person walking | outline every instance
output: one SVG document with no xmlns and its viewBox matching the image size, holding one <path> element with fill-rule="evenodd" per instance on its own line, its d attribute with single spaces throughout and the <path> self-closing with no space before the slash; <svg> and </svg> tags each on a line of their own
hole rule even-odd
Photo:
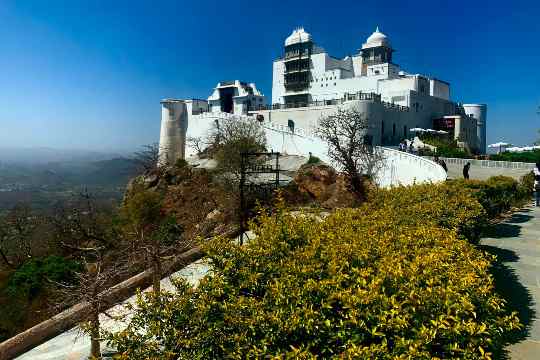
<svg viewBox="0 0 540 360">
<path fill-rule="evenodd" d="M 441 166 L 447 174 L 448 170 L 445 162 L 442 158 L 441 160 L 438 155 L 435 155 L 434 158 L 434 162 L 435 162 Z"/>
<path fill-rule="evenodd" d="M 534 177 L 535 181 L 534 182 L 534 186 L 533 190 L 535 195 L 535 204 L 537 207 L 540 206 L 540 162 L 537 162 L 535 167 L 533 170 Z"/>
<path fill-rule="evenodd" d="M 463 175 L 464 179 L 469 179 L 469 171 L 471 164 L 470 162 L 467 162 L 463 169 Z"/>
<path fill-rule="evenodd" d="M 441 159 L 440 158 L 439 163 L 443 169 L 444 169 L 446 173 L 448 173 L 448 169 L 446 164 L 444 160 L 445 159 Z"/>
</svg>

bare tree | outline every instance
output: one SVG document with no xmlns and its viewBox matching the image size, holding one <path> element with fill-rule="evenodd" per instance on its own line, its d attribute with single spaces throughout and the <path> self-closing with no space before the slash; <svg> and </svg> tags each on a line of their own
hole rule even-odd
<svg viewBox="0 0 540 360">
<path fill-rule="evenodd" d="M 210 144 L 209 144 L 201 137 L 189 137 L 188 136 L 187 141 L 188 146 L 197 152 L 197 155 L 200 155 L 204 153 L 207 149 Z"/>
<path fill-rule="evenodd" d="M 133 160 L 138 167 L 141 172 L 147 173 L 158 169 L 159 153 L 160 148 L 158 143 L 154 143 L 152 144 L 144 145 L 140 151 L 135 152 L 133 156 Z"/>
<path fill-rule="evenodd" d="M 364 188 L 362 178 L 363 176 L 374 177 L 383 164 L 382 152 L 373 146 L 370 135 L 368 134 L 369 126 L 368 118 L 358 108 L 338 108 L 337 113 L 321 118 L 316 133 L 318 137 L 325 141 L 328 145 L 328 155 L 345 173 L 347 177 L 352 191 L 360 198 L 364 197 Z"/>
<path fill-rule="evenodd" d="M 62 206 L 55 209 L 55 212 L 51 220 L 55 228 L 55 235 L 58 244 L 71 252 L 100 251 L 117 247 L 122 236 L 120 232 L 112 225 L 112 214 L 101 209 L 98 209 L 93 197 L 86 189 L 75 199 L 75 204 L 69 208 Z"/>
<path fill-rule="evenodd" d="M 40 218 L 33 213 L 30 207 L 24 204 L 18 204 L 4 216 L 0 218 L 0 257 L 7 266 L 12 268 L 17 265 L 32 257 L 33 252 L 32 245 L 32 236 L 40 222 Z"/>
<path fill-rule="evenodd" d="M 76 281 L 72 283 L 57 283 L 52 300 L 52 309 L 58 312 L 79 302 L 86 302 L 89 306 L 89 310 L 82 320 L 81 329 L 91 337 L 91 358 L 101 358 L 99 314 L 104 312 L 113 305 L 108 298 L 103 296 L 103 291 L 107 288 L 128 275 L 129 266 L 132 262 L 128 250 L 121 247 L 122 239 L 121 234 L 113 228 L 110 214 L 104 214 L 97 208 L 91 195 L 86 191 L 81 193 L 74 206 L 69 209 L 63 208 L 57 209 L 52 221 L 56 229 L 57 240 L 60 246 L 64 248 L 84 265 L 82 271 L 75 274 Z"/>
<path fill-rule="evenodd" d="M 53 307 L 57 313 L 66 308 L 80 302 L 85 302 L 88 306 L 88 310 L 81 320 L 80 326 L 81 330 L 89 336 L 91 340 L 91 349 L 90 358 L 97 359 L 101 358 L 101 348 L 100 343 L 101 339 L 100 332 L 101 325 L 99 316 L 101 313 L 111 318 L 114 317 L 107 312 L 115 304 L 104 290 L 110 286 L 112 279 L 124 277 L 128 272 L 128 262 L 125 257 L 119 257 L 114 261 L 106 260 L 103 255 L 102 251 L 97 248 L 94 250 L 87 250 L 83 258 L 83 271 L 79 272 L 75 274 L 76 283 L 57 283 L 53 296 Z"/>
</svg>

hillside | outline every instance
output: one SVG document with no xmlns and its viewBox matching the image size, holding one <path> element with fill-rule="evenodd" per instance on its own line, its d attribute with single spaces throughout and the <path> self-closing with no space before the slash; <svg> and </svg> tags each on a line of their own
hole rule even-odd
<svg viewBox="0 0 540 360">
<path fill-rule="evenodd" d="M 0 164 L 0 211 L 8 209 L 20 202 L 24 202 L 35 208 L 46 210 L 59 201 L 65 201 L 85 188 L 99 199 L 108 200 L 117 200 L 121 199 L 125 187 L 129 179 L 137 174 L 137 168 L 133 160 L 123 157 L 95 161 L 76 160 L 29 164 L 24 162 Z"/>
</svg>

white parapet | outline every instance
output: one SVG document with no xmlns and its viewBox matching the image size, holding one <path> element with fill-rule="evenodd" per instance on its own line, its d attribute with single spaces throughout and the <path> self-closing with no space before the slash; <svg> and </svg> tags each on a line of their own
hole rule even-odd
<svg viewBox="0 0 540 360">
<path fill-rule="evenodd" d="M 405 152 L 389 148 L 381 147 L 385 165 L 378 175 L 377 184 L 382 187 L 389 187 L 403 185 L 410 185 L 424 183 L 435 183 L 444 181 L 448 178 L 445 170 L 438 164 L 428 159 Z"/>
<path fill-rule="evenodd" d="M 188 123 L 188 114 L 186 104 L 183 100 L 166 99 L 166 100 L 161 101 L 162 107 L 161 129 L 159 147 L 159 164 L 162 165 L 173 164 L 179 159 L 183 159 L 185 155 L 186 135 Z"/>
<path fill-rule="evenodd" d="M 408 153 L 384 147 L 377 147 L 373 150 L 377 152 L 376 157 L 380 158 L 381 163 L 374 171 L 374 180 L 378 186 L 386 188 L 394 186 L 405 185 L 403 186 L 429 182 L 434 183 L 445 181 L 447 177 L 446 173 L 440 165 L 430 160 Z M 265 123 L 264 126 L 267 138 L 267 142 L 269 149 L 290 155 L 300 155 L 308 157 L 310 153 L 327 163 L 334 165 L 328 155 L 328 146 L 324 141 L 312 135 L 312 132 L 301 129 L 295 129 L 294 133 L 282 125 L 277 124 Z"/>
</svg>

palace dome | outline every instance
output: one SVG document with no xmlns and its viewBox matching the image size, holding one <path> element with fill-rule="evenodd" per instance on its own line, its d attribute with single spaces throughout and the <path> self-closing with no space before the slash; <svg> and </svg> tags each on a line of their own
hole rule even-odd
<svg viewBox="0 0 540 360">
<path fill-rule="evenodd" d="M 285 46 L 294 45 L 292 44 L 308 42 L 312 40 L 312 38 L 310 34 L 304 30 L 305 29 L 301 27 L 296 29 L 291 33 L 291 34 L 285 41 Z"/>
<path fill-rule="evenodd" d="M 390 42 L 387 36 L 381 32 L 380 32 L 378 26 L 375 31 L 367 39 L 365 44 L 363 44 L 362 48 L 369 48 L 382 46 L 391 47 Z"/>
</svg>

